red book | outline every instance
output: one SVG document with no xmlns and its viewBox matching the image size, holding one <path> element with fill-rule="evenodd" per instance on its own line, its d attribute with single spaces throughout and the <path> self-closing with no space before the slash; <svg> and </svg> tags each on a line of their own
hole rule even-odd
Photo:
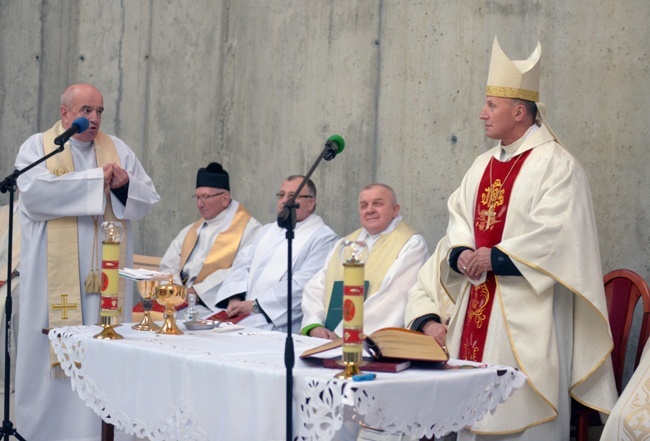
<svg viewBox="0 0 650 441">
<path fill-rule="evenodd" d="M 396 373 L 402 371 L 411 367 L 411 361 L 407 360 L 391 359 L 384 359 L 380 361 L 369 358 L 365 358 L 362 360 L 366 363 L 360 366 L 361 371 L 376 372 L 383 372 Z M 340 362 L 341 358 L 336 358 L 332 359 L 323 359 L 323 367 L 326 368 L 343 369 L 344 367 Z"/>
<path fill-rule="evenodd" d="M 248 316 L 250 314 L 243 314 L 238 316 L 232 317 L 228 317 L 226 310 L 222 310 L 210 316 L 206 319 L 213 320 L 218 320 L 222 322 L 229 322 L 234 324 L 237 323 Z"/>
</svg>

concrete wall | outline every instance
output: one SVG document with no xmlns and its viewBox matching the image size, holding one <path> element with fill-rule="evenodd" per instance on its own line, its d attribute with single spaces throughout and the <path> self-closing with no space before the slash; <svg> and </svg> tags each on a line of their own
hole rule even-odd
<svg viewBox="0 0 650 441">
<path fill-rule="evenodd" d="M 407 219 L 426 236 L 432 249 L 446 228 L 446 202 L 475 156 L 494 143 L 486 138 L 478 114 L 482 104 L 492 41 L 495 35 L 510 58 L 527 58 L 538 40 L 542 43 L 541 99 L 547 104 L 549 121 L 557 134 L 584 166 L 590 178 L 600 235 L 603 271 L 625 266 L 650 279 L 650 195 L 650 154 L 646 145 L 650 108 L 649 45 L 650 1 L 640 0 L 586 2 L 501 0 L 497 1 L 297 0 L 154 0 L 93 1 L 3 0 L 0 14 L 0 175 L 10 174 L 19 146 L 32 132 L 47 130 L 58 117 L 59 94 L 70 82 L 91 82 L 103 90 L 106 108 L 102 128 L 131 144 L 155 182 L 163 201 L 138 227 L 137 248 L 148 254 L 162 254 L 177 231 L 198 216 L 191 199 L 196 170 L 211 161 L 220 161 L 231 174 L 233 193 L 263 223 L 274 220 L 276 190 L 286 175 L 306 172 L 318 156 L 325 138 L 337 132 L 347 140 L 347 149 L 332 162 L 322 162 L 313 177 L 319 189 L 318 212 L 341 235 L 359 225 L 355 205 L 358 189 L 375 180 L 395 187 Z"/>
</svg>

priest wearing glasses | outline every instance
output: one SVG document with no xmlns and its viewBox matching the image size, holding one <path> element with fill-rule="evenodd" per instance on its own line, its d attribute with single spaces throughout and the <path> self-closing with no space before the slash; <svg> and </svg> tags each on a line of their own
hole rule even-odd
<svg viewBox="0 0 650 441">
<path fill-rule="evenodd" d="M 195 293 L 197 297 L 196 307 L 199 318 L 219 310 L 216 306 L 216 294 L 227 276 L 238 253 L 253 241 L 262 226 L 240 203 L 232 199 L 228 172 L 219 163 L 213 162 L 197 171 L 195 192 L 192 198 L 200 215 L 199 219 L 181 230 L 172 242 L 162 258 L 160 265 L 160 272 L 173 274 L 175 283 L 187 287 L 187 293 Z"/>
<path fill-rule="evenodd" d="M 276 221 L 265 225 L 253 243 L 247 247 L 237 257 L 234 263 L 232 272 L 224 282 L 217 295 L 217 306 L 225 309 L 230 317 L 246 316 L 238 323 L 241 325 L 285 332 L 290 327 L 295 334 L 299 331 L 302 317 L 301 304 L 304 286 L 321 267 L 338 238 L 331 228 L 315 213 L 317 193 L 313 182 L 309 180 L 295 200 L 300 205 L 296 212 L 296 226 L 294 230 L 295 236 L 292 243 L 292 323 L 288 323 L 287 316 L 288 282 L 288 266 L 286 230 L 278 226 Z M 279 214 L 287 201 L 294 195 L 304 177 L 295 175 L 287 178 L 282 184 L 277 194 L 277 210 Z"/>
</svg>

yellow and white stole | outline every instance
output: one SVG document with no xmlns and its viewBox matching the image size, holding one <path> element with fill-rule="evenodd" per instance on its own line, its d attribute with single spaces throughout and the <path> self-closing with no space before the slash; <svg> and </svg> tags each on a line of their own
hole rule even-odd
<svg viewBox="0 0 650 441">
<path fill-rule="evenodd" d="M 69 216 L 47 221 L 47 256 L 48 288 L 48 328 L 83 325 L 83 318 L 81 304 L 77 223 L 77 217 Z M 112 139 L 99 130 L 94 142 L 97 166 L 101 167 L 109 163 L 121 164 Z M 62 152 L 47 159 L 46 164 L 49 171 L 59 177 L 75 170 L 70 145 Z M 59 147 L 54 144 L 54 139 L 65 131 L 60 120 L 55 125 L 43 134 L 44 153 L 47 154 Z M 104 221 L 117 221 L 112 209 L 110 190 L 107 189 Z M 125 237 L 121 244 L 120 265 L 124 266 L 126 259 L 126 251 L 127 237 L 126 224 L 122 221 L 125 231 Z M 120 279 L 119 299 L 120 305 L 124 305 L 124 280 Z M 123 308 L 119 309 L 119 321 L 123 321 Z M 56 358 L 52 361 L 56 365 Z"/>
<path fill-rule="evenodd" d="M 364 273 L 365 280 L 369 282 L 366 297 L 367 299 L 377 292 L 387 272 L 395 261 L 407 241 L 416 233 L 407 223 L 402 220 L 393 231 L 380 237 L 374 245 L 365 264 Z M 329 312 L 329 305 L 335 281 L 343 281 L 343 266 L 336 250 L 330 260 L 325 276 L 324 287 L 325 300 L 324 298 L 325 310 Z M 357 240 L 363 230 L 360 229 L 345 237 L 346 240 Z"/>
<path fill-rule="evenodd" d="M 250 213 L 240 204 L 228 228 L 218 234 L 208 254 L 205 259 L 202 267 L 193 283 L 199 283 L 212 273 L 220 269 L 226 269 L 231 267 L 234 260 L 246 227 L 251 217 Z M 199 219 L 189 230 L 181 246 L 180 265 L 181 270 L 186 264 L 190 254 L 196 245 L 198 238 L 197 230 L 203 223 L 205 219 Z"/>
</svg>

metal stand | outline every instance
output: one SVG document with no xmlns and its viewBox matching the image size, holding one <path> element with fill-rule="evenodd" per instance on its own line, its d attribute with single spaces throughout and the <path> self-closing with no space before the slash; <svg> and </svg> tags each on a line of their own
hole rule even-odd
<svg viewBox="0 0 650 441">
<path fill-rule="evenodd" d="M 13 208 L 14 202 L 15 184 L 9 189 L 10 193 L 8 234 L 7 280 L 6 283 L 7 288 L 5 308 L 5 346 L 4 357 L 5 363 L 4 382 L 4 417 L 1 431 L 3 435 L 3 440 L 8 440 L 10 436 L 14 436 L 20 440 L 24 439 L 18 433 L 10 419 L 10 393 L 11 371 L 10 343 L 12 310 L 12 295 L 11 291 L 13 235 Z M 2 192 L 5 192 L 4 187 Z"/>
<path fill-rule="evenodd" d="M 60 147 L 21 170 L 15 170 L 0 183 L 0 192 L 3 193 L 9 192 L 9 211 L 8 234 L 7 265 L 7 289 L 5 309 L 5 347 L 4 356 L 5 362 L 4 383 L 4 418 L 0 432 L 4 441 L 8 441 L 10 436 L 13 436 L 19 440 L 26 441 L 17 431 L 10 419 L 10 397 L 11 361 L 9 348 L 10 344 L 11 321 L 12 315 L 12 301 L 11 284 L 13 240 L 13 210 L 16 187 L 16 180 L 22 174 L 50 157 L 63 151 L 65 145 L 61 144 Z"/>
<path fill-rule="evenodd" d="M 298 196 L 308 181 L 322 159 L 330 160 L 343 150 L 344 142 L 340 136 L 335 135 L 329 139 L 320 155 L 303 179 L 301 183 L 295 192 L 294 196 L 288 200 L 283 209 L 279 214 L 277 218 L 277 222 L 280 228 L 286 229 L 287 246 L 288 250 L 287 255 L 287 323 L 288 323 L 284 357 L 286 372 L 286 441 L 293 441 L 293 414 L 292 410 L 293 376 L 292 372 L 295 361 L 294 347 L 292 336 L 292 243 L 294 236 L 294 231 L 296 223 L 296 210 L 300 206 L 295 202 Z M 338 151 L 334 146 L 331 141 L 337 142 Z"/>
</svg>

